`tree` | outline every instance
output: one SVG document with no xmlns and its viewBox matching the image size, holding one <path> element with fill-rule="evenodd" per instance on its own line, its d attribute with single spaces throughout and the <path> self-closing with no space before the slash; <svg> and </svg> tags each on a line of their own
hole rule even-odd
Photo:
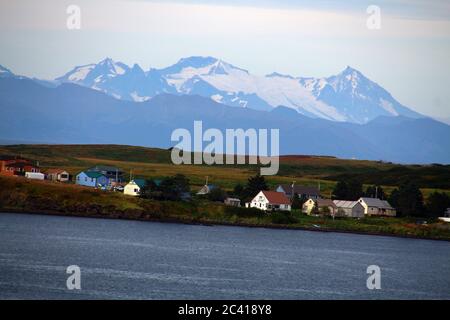
<svg viewBox="0 0 450 320">
<path fill-rule="evenodd" d="M 433 217 L 437 217 L 442 216 L 447 208 L 450 207 L 450 197 L 446 194 L 445 193 L 433 192 L 428 198 L 426 205 L 426 211 L 429 216 Z"/>
<path fill-rule="evenodd" d="M 146 182 L 145 186 L 140 189 L 140 191 L 139 195 L 141 198 L 148 199 L 153 199 L 158 198 L 158 189 L 154 181 L 152 180 L 146 180 Z"/>
<path fill-rule="evenodd" d="M 172 177 L 168 177 L 162 180 L 158 187 L 153 181 L 148 181 L 146 186 L 141 190 L 141 197 L 147 199 L 170 200 L 176 201 L 181 199 L 182 194 L 190 191 L 190 187 L 188 178 L 181 174 L 178 174 Z"/>
<path fill-rule="evenodd" d="M 304 202 L 302 197 L 301 199 L 297 193 L 294 193 L 293 200 L 292 198 L 292 203 L 291 205 L 292 209 L 302 209 L 303 204 Z"/>
<path fill-rule="evenodd" d="M 358 181 L 354 180 L 353 180 L 348 183 L 347 196 L 345 199 L 354 201 L 359 199 L 363 194 L 362 187 L 362 183 Z"/>
<path fill-rule="evenodd" d="M 402 183 L 397 190 L 396 188 L 391 194 L 389 201 L 391 205 L 392 205 L 397 209 L 397 213 L 401 216 L 408 216 L 421 217 L 425 215 L 425 211 L 423 201 L 423 196 L 419 188 L 415 184 L 411 183 Z"/>
<path fill-rule="evenodd" d="M 340 199 L 344 200 L 347 198 L 348 190 L 348 186 L 346 182 L 344 181 L 338 181 L 336 185 L 333 190 L 332 198 L 335 199 Z"/>
<path fill-rule="evenodd" d="M 263 190 L 267 190 L 269 189 L 266 183 L 264 176 L 258 174 L 254 176 L 249 178 L 247 184 L 245 188 L 245 196 L 249 198 L 254 197 L 259 191 Z"/>
<path fill-rule="evenodd" d="M 363 194 L 367 197 L 373 198 L 377 198 L 383 200 L 387 199 L 386 195 L 382 187 L 377 185 L 372 185 L 374 186 L 368 186 L 365 193 Z"/>
<path fill-rule="evenodd" d="M 225 191 L 219 187 L 215 187 L 217 188 L 214 188 L 208 193 L 207 198 L 211 201 L 217 201 L 222 202 L 226 199 L 227 195 Z"/>
<path fill-rule="evenodd" d="M 352 180 L 348 182 L 344 181 L 338 181 L 333 191 L 332 199 L 350 200 L 354 200 L 353 201 L 358 199 L 363 195 L 362 188 L 362 184 L 356 180 Z"/>
<path fill-rule="evenodd" d="M 242 184 L 238 183 L 234 188 L 233 191 L 233 195 L 238 198 L 241 199 L 243 199 L 245 197 L 244 192 L 244 186 Z"/>
</svg>

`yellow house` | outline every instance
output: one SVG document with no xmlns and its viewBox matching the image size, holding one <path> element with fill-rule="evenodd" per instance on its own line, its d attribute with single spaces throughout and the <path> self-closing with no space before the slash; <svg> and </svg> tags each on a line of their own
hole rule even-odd
<svg viewBox="0 0 450 320">
<path fill-rule="evenodd" d="M 133 179 L 135 180 L 131 180 L 124 188 L 124 194 L 132 196 L 139 196 L 140 194 L 141 188 L 142 188 L 146 185 L 146 181 L 143 179 Z"/>
</svg>

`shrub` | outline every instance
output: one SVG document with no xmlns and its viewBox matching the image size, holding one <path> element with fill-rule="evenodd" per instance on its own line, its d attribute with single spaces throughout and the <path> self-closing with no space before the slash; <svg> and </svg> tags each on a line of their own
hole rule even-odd
<svg viewBox="0 0 450 320">
<path fill-rule="evenodd" d="M 298 219 L 293 216 L 288 212 L 277 211 L 272 213 L 270 215 L 272 223 L 277 224 L 293 224 L 298 222 Z"/>
</svg>

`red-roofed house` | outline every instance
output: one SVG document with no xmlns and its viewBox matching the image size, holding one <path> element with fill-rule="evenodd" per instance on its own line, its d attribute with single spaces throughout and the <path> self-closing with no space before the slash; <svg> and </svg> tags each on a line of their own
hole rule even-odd
<svg viewBox="0 0 450 320">
<path fill-rule="evenodd" d="M 21 158 L 5 156 L 0 156 L 0 174 L 5 175 L 25 175 L 26 172 L 31 172 L 36 173 L 40 172 L 39 168 L 33 164 L 31 160 Z"/>
<path fill-rule="evenodd" d="M 257 208 L 261 210 L 270 211 L 291 211 L 291 205 L 290 201 L 283 192 L 269 191 L 260 191 L 252 200 L 249 205 L 250 207 Z"/>
</svg>

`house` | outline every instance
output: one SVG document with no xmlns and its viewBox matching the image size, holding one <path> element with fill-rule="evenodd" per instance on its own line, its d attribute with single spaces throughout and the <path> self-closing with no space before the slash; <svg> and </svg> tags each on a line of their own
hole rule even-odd
<svg viewBox="0 0 450 320">
<path fill-rule="evenodd" d="M 230 206 L 240 207 L 241 206 L 241 202 L 240 199 L 236 198 L 231 198 L 229 197 L 225 199 L 224 202 L 225 205 Z"/>
<path fill-rule="evenodd" d="M 204 195 L 208 194 L 213 190 L 217 188 L 217 186 L 210 184 L 205 184 L 197 193 L 197 195 Z"/>
<path fill-rule="evenodd" d="M 0 174 L 5 175 L 11 176 L 18 175 L 24 176 L 26 172 L 31 172 L 36 173 L 40 172 L 38 165 L 34 165 L 32 161 L 27 159 L 14 157 L 10 156 L 2 156 L 0 159 Z"/>
<path fill-rule="evenodd" d="M 307 199 L 311 199 L 315 200 L 320 198 L 320 192 L 318 188 L 316 187 L 312 187 L 297 185 L 294 184 L 294 186 L 287 184 L 282 184 L 284 185 L 279 185 L 276 189 L 277 192 L 283 192 L 288 198 L 292 198 L 293 194 L 298 194 L 299 198 Z"/>
<path fill-rule="evenodd" d="M 144 179 L 134 179 L 129 182 L 129 183 L 125 185 L 124 190 L 124 194 L 134 196 L 139 196 L 141 190 L 146 184 L 146 180 Z"/>
<path fill-rule="evenodd" d="M 120 168 L 112 166 L 97 165 L 95 166 L 90 168 L 85 171 L 86 172 L 95 172 L 100 173 L 106 177 L 108 178 L 108 185 L 115 185 L 115 183 L 120 183 L 124 182 L 123 173 L 124 173 Z"/>
<path fill-rule="evenodd" d="M 330 199 L 314 199 L 310 198 L 304 203 L 302 207 L 302 211 L 307 214 L 310 215 L 316 212 L 320 214 L 320 213 L 328 215 L 334 215 L 334 217 L 337 213 L 337 208 L 333 201 Z"/>
<path fill-rule="evenodd" d="M 29 179 L 39 180 L 43 180 L 45 179 L 45 175 L 41 173 L 37 172 L 25 172 L 25 177 Z"/>
<path fill-rule="evenodd" d="M 290 201 L 283 192 L 269 191 L 260 191 L 252 200 L 249 204 L 245 204 L 249 207 L 267 211 L 291 211 L 291 205 Z"/>
<path fill-rule="evenodd" d="M 372 216 L 372 215 L 377 216 L 396 216 L 396 211 L 387 201 L 378 199 L 379 198 L 371 198 L 363 197 L 358 200 L 364 208 L 364 211 L 365 215 Z"/>
<path fill-rule="evenodd" d="M 48 169 L 46 172 L 46 176 L 48 180 L 63 182 L 66 182 L 70 180 L 70 176 L 68 172 L 62 169 Z"/>
<path fill-rule="evenodd" d="M 364 217 L 365 211 L 364 207 L 362 205 L 359 201 L 333 200 L 335 201 L 333 201 L 337 208 L 337 212 L 336 216 L 341 217 L 355 217 L 359 218 Z"/>
<path fill-rule="evenodd" d="M 108 186 L 110 182 L 109 181 L 108 177 L 99 172 L 89 171 L 83 171 L 76 175 L 76 184 L 91 187 L 104 187 Z"/>
</svg>

